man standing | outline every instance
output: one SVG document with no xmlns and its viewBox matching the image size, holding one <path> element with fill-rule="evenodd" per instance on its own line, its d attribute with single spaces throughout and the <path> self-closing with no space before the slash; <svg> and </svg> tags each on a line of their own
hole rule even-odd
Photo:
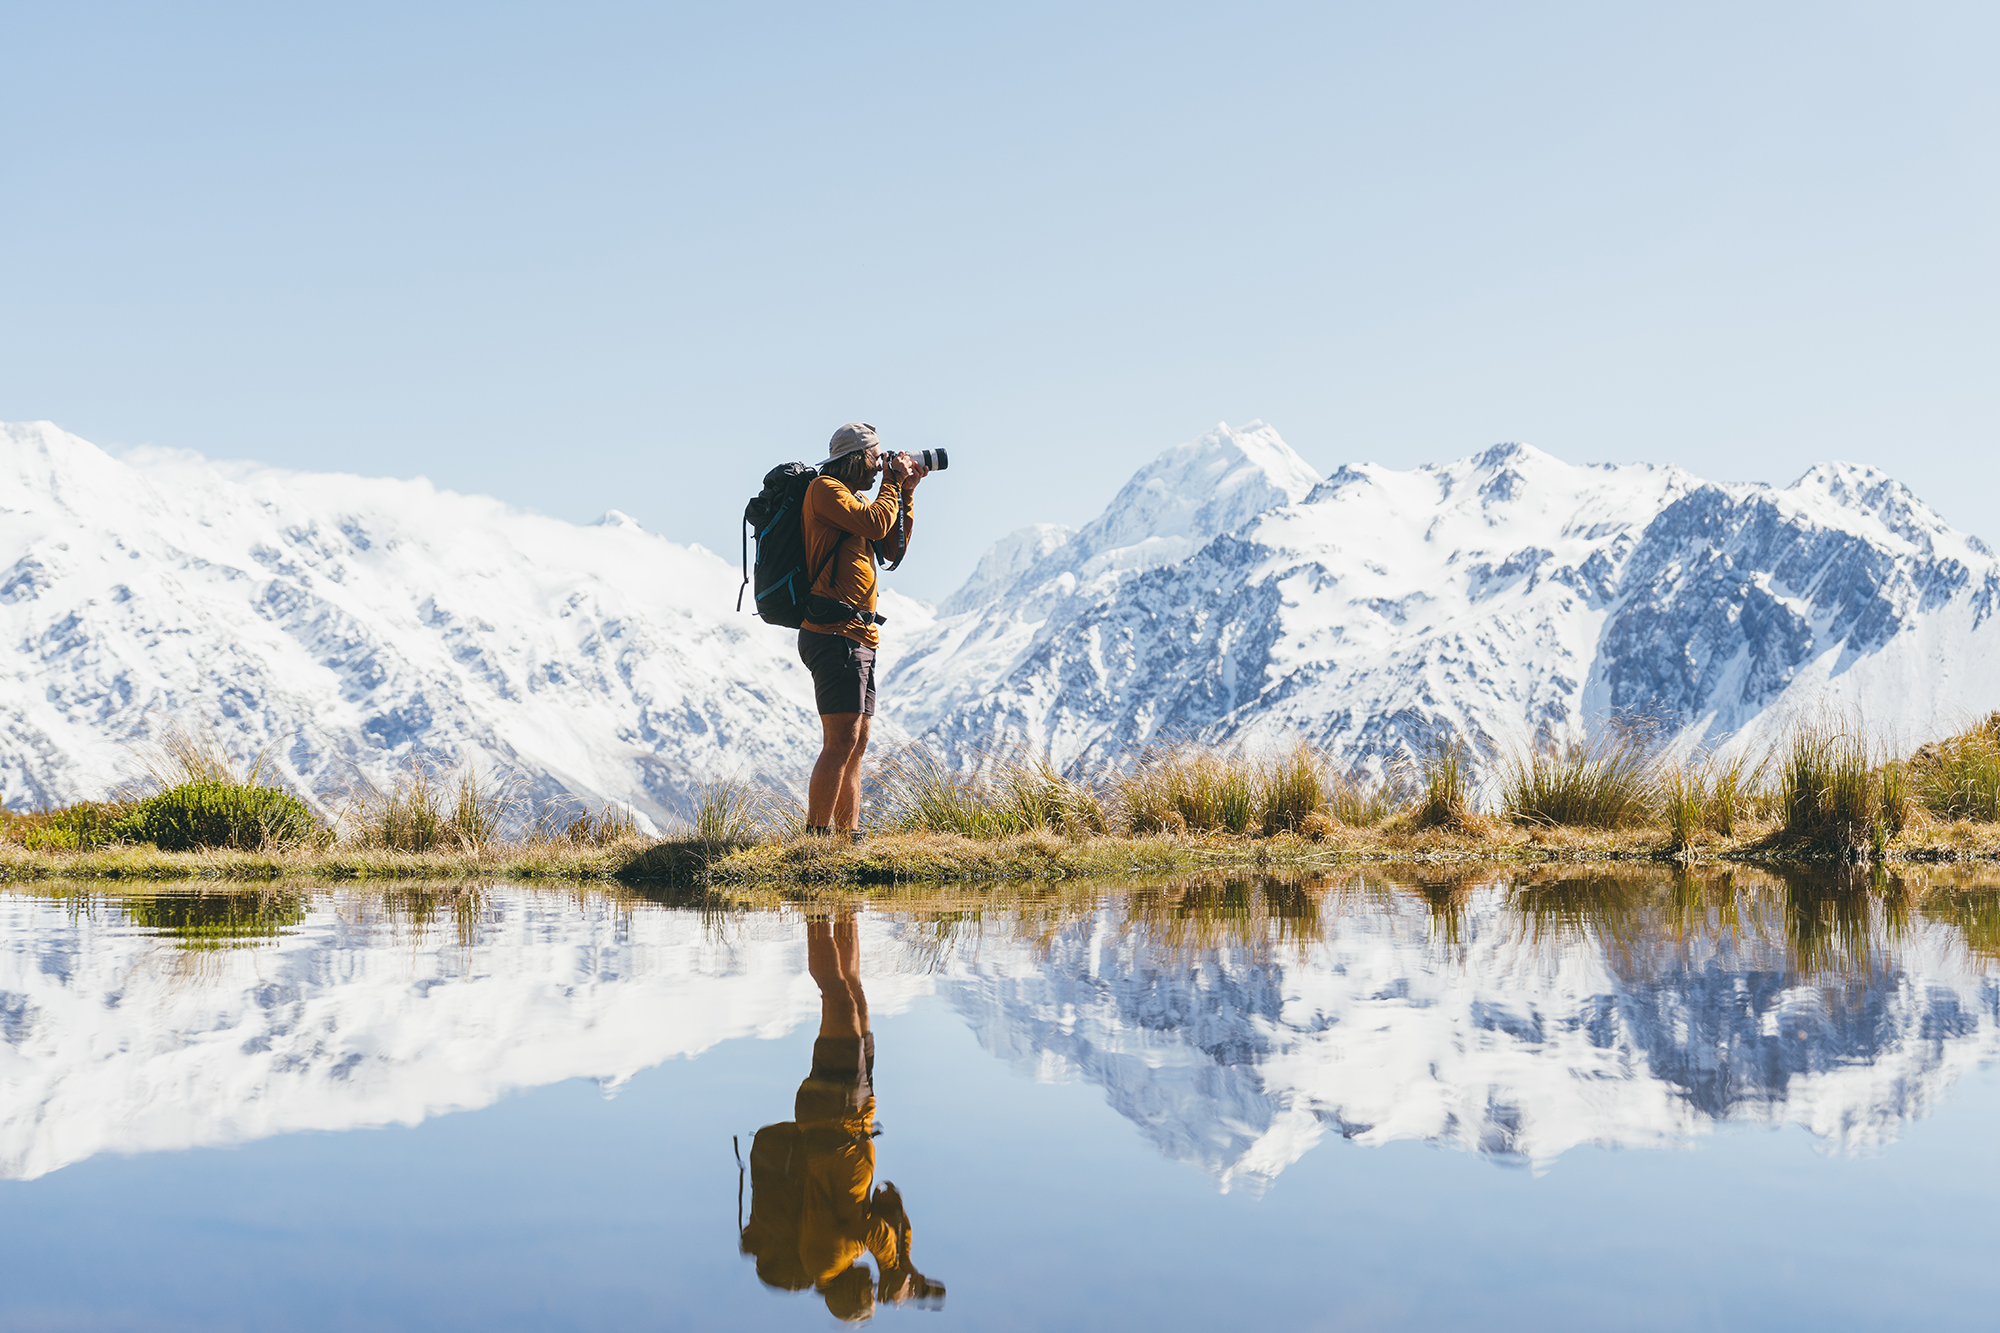
<svg viewBox="0 0 2000 1333">
<path fill-rule="evenodd" d="M 801 659 L 813 676 L 824 744 L 809 782 L 807 824 L 810 834 L 845 830 L 859 842 L 861 770 L 875 704 L 874 661 L 879 642 L 876 567 L 878 551 L 894 565 L 903 560 L 912 529 L 911 497 L 926 469 L 905 454 L 885 455 L 872 425 L 849 422 L 832 435 L 827 462 L 807 489 L 801 517 L 807 567 L 814 579 L 798 641 Z M 860 495 L 879 474 L 882 480 L 872 503 Z"/>
</svg>

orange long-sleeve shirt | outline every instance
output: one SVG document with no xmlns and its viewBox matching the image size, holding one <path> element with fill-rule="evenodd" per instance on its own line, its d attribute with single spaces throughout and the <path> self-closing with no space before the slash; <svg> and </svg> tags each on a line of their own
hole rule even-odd
<svg viewBox="0 0 2000 1333">
<path fill-rule="evenodd" d="M 840 481 L 822 475 L 809 485 L 801 512 L 802 534 L 809 569 L 815 572 L 813 591 L 869 613 L 875 611 L 878 592 L 872 544 L 893 537 L 906 538 L 909 530 L 900 523 L 907 502 L 898 483 L 886 474 L 873 502 L 865 501 Z M 880 644 L 877 625 L 854 620 L 840 626 L 807 622 L 801 628 L 817 633 L 845 635 L 872 649 Z M 901 559 L 902 550 L 889 551 L 892 558 Z"/>
<path fill-rule="evenodd" d="M 884 1269 L 895 1267 L 902 1259 L 895 1229 L 870 1206 L 875 1164 L 874 1143 L 868 1132 L 873 1126 L 875 1103 L 871 1097 L 855 1116 L 846 1121 L 800 1125 L 805 1157 L 805 1175 L 799 1234 L 799 1255 L 804 1273 L 821 1286 L 857 1260 L 865 1248 Z"/>
</svg>

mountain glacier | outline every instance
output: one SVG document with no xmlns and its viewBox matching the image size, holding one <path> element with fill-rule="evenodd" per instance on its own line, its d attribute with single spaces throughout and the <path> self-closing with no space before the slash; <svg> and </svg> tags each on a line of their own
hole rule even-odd
<svg viewBox="0 0 2000 1333">
<path fill-rule="evenodd" d="M 1832 704 L 1911 744 L 2000 703 L 2000 561 L 1976 538 L 1955 532 L 1895 481 L 1870 468 L 1826 463 L 1787 487 L 1705 482 L 1671 465 L 1570 465 L 1518 443 L 1411 471 L 1350 464 L 1321 479 L 1267 424 L 1217 429 L 1160 455 L 1081 530 L 1041 523 L 1006 536 L 938 609 L 885 590 L 879 740 L 922 735 L 961 760 L 1012 742 L 1047 748 L 1060 762 L 1107 760 L 1170 736 L 1263 746 L 1305 737 L 1369 766 L 1448 729 L 1490 749 L 1568 733 L 1609 715 L 1643 713 L 1712 742 L 1765 738 L 1797 711 Z M 308 796 L 386 781 L 419 756 L 518 774 L 534 796 L 627 802 L 657 824 L 674 817 L 702 779 L 732 774 L 795 791 L 819 742 L 810 689 L 788 634 L 733 610 L 739 577 L 731 562 L 646 532 L 616 511 L 584 528 L 414 482 L 289 472 L 145 449 L 118 459 L 46 423 L 0 427 L 0 624 L 15 652 L 0 679 L 0 794 L 11 809 L 98 795 L 136 770 L 132 748 L 170 719 L 211 726 L 239 752 L 268 751 L 278 772 Z"/>
</svg>

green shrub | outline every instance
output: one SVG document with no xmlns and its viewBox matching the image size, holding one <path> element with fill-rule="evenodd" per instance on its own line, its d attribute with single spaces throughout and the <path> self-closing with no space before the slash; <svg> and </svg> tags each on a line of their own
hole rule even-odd
<svg viewBox="0 0 2000 1333">
<path fill-rule="evenodd" d="M 317 838 L 322 824 L 304 802 L 282 789 L 212 780 L 186 782 L 142 800 L 112 828 L 119 840 L 152 844 L 167 851 L 219 848 L 246 850 L 297 845 Z"/>
</svg>

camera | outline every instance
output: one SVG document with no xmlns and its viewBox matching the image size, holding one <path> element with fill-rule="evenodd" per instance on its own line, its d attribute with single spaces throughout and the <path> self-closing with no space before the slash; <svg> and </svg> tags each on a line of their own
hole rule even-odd
<svg viewBox="0 0 2000 1333">
<path fill-rule="evenodd" d="M 943 448 L 900 452 L 929 471 L 942 471 L 948 467 L 948 451 Z"/>
</svg>

